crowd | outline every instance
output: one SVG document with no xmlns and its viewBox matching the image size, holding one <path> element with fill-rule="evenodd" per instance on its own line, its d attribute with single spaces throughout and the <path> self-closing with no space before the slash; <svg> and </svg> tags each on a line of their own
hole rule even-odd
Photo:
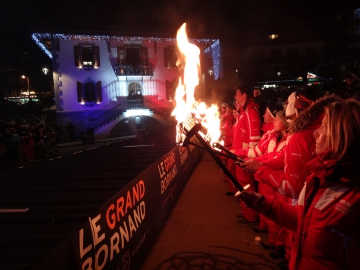
<svg viewBox="0 0 360 270">
<path fill-rule="evenodd" d="M 29 124 L 25 123 L 17 124 L 13 119 L 8 119 L 0 128 L 0 165 L 15 163 L 23 164 L 24 163 L 32 162 L 36 159 L 50 158 L 57 156 L 58 152 L 57 144 L 59 143 L 62 133 L 62 129 L 56 124 L 50 125 L 30 123 Z"/>
<path fill-rule="evenodd" d="M 280 259 L 278 265 L 280 269 L 359 269 L 360 257 L 360 178 L 359 174 L 360 148 L 360 90 L 358 80 L 347 81 L 347 88 L 337 94 L 331 94 L 308 87 L 288 93 L 284 100 L 270 100 L 263 96 L 263 90 L 255 89 L 243 84 L 235 88 L 235 101 L 221 104 L 221 137 L 226 148 L 221 157 L 227 169 L 242 187 L 249 186 L 244 192 L 239 193 L 233 180 L 225 175 L 223 180 L 228 183 L 229 190 L 225 195 L 234 196 L 239 200 L 239 211 L 236 215 L 238 225 L 252 225 L 255 232 L 267 234 L 267 240 L 262 240 L 261 245 L 270 251 L 270 256 L 275 259 Z M 223 154 L 232 152 L 234 156 Z"/>
</svg>

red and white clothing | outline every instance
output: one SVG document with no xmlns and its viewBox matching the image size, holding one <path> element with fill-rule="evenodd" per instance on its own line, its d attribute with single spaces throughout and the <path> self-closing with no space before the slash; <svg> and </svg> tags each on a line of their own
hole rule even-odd
<svg viewBox="0 0 360 270">
<path fill-rule="evenodd" d="M 252 98 L 249 98 L 245 105 L 241 108 L 237 117 L 237 121 L 234 126 L 233 131 L 233 143 L 231 149 L 233 150 L 244 149 L 250 147 L 254 147 L 259 144 L 260 138 L 260 120 L 259 116 L 258 105 L 254 102 Z"/>
<path fill-rule="evenodd" d="M 278 193 L 291 198 L 297 199 L 304 185 L 305 180 L 310 174 L 309 169 L 304 165 L 315 157 L 315 140 L 313 133 L 317 126 L 315 126 L 302 131 L 295 133 L 289 137 L 284 154 L 284 160 L 277 158 L 270 161 L 265 165 L 260 167 L 255 174 L 255 179 L 262 179 L 263 182 L 273 187 Z M 284 164 L 284 169 L 281 169 L 283 162 Z"/>
<path fill-rule="evenodd" d="M 260 222 L 259 227 L 263 230 L 268 230 L 268 242 L 276 246 L 283 246 L 285 241 L 285 229 L 280 226 L 274 222 L 265 217 L 264 215 L 260 214 Z M 283 137 L 279 141 L 278 139 L 279 133 L 274 133 L 269 143 L 268 151 L 261 156 L 254 159 L 255 160 L 266 164 L 275 158 L 284 156 L 285 148 L 288 135 Z M 269 196 L 276 196 L 280 199 L 284 201 L 288 201 L 287 198 L 275 192 L 274 192 L 273 188 L 266 184 L 261 181 L 262 179 L 258 177 L 257 181 L 259 181 L 258 192 L 264 195 Z"/>
<path fill-rule="evenodd" d="M 263 124 L 261 128 L 263 132 L 263 134 L 260 139 L 259 143 L 255 147 L 251 147 L 244 149 L 238 149 L 233 153 L 240 157 L 245 158 L 255 158 L 263 155 L 263 153 L 267 152 L 270 140 L 274 134 L 274 127 L 273 123 L 265 123 L 267 124 Z"/>
<path fill-rule="evenodd" d="M 260 119 L 258 110 L 258 106 L 251 97 L 249 98 L 242 108 L 241 108 L 237 117 L 237 121 L 233 128 L 233 141 L 231 149 L 236 150 L 242 149 L 250 147 L 254 147 L 259 144 L 260 138 Z M 229 160 L 227 166 L 230 172 L 234 175 L 241 186 L 244 186 L 250 183 L 250 187 L 246 190 L 255 191 L 254 183 L 252 175 L 241 168 L 235 165 L 233 160 Z M 257 221 L 258 217 L 257 213 L 252 209 L 246 207 L 244 203 L 240 200 L 242 207 L 244 218 L 249 221 Z M 235 193 L 237 190 L 231 181 L 227 179 L 229 186 L 230 191 Z"/>
<path fill-rule="evenodd" d="M 268 217 L 280 224 L 296 232 L 295 241 L 292 247 L 291 259 L 289 265 L 289 269 L 315 269 L 319 270 L 338 269 L 359 269 L 360 261 L 360 187 L 358 162 L 343 162 L 339 164 L 336 160 L 328 160 L 324 157 L 317 157 L 307 164 L 307 168 L 313 173 L 307 179 L 304 187 L 300 194 L 297 207 L 284 203 L 275 197 L 266 197 L 261 206 L 262 212 Z M 335 168 L 341 166 L 340 170 Z"/>
<path fill-rule="evenodd" d="M 231 113 L 232 114 L 228 114 L 222 117 L 221 126 L 220 131 L 221 129 L 221 138 L 223 139 L 224 143 L 224 147 L 230 148 L 232 144 L 233 138 L 233 131 L 232 129 L 235 122 L 235 119 L 233 114 Z"/>
</svg>

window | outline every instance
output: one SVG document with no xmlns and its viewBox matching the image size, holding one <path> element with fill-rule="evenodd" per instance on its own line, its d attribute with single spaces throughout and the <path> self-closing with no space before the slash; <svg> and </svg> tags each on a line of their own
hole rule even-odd
<svg viewBox="0 0 360 270">
<path fill-rule="evenodd" d="M 164 61 L 165 67 L 167 67 L 169 69 L 174 68 L 172 69 L 177 69 L 177 65 L 176 64 L 177 60 L 177 56 L 175 47 L 174 45 L 170 45 L 164 48 Z"/>
<path fill-rule="evenodd" d="M 287 57 L 292 58 L 297 57 L 298 55 L 298 49 L 296 48 L 290 48 L 286 50 L 286 53 Z"/>
<path fill-rule="evenodd" d="M 128 87 L 129 95 L 130 96 L 136 96 L 141 95 L 141 89 L 142 91 L 141 85 L 137 82 L 131 82 Z"/>
<path fill-rule="evenodd" d="M 305 55 L 309 56 L 313 56 L 317 54 L 317 48 L 315 47 L 306 47 L 305 50 Z"/>
<path fill-rule="evenodd" d="M 274 40 L 278 38 L 278 34 L 271 34 L 270 36 L 269 34 L 269 39 L 272 40 Z"/>
<path fill-rule="evenodd" d="M 281 55 L 281 50 L 271 50 L 270 54 L 271 56 L 271 58 L 281 58 L 282 54 Z"/>
<path fill-rule="evenodd" d="M 99 46 L 95 46 L 94 44 L 86 43 L 82 44 L 77 45 L 79 46 L 74 46 L 75 62 L 75 66 L 81 68 L 79 69 L 84 68 L 84 70 L 88 70 L 97 69 L 100 65 L 100 57 Z"/>
<path fill-rule="evenodd" d="M 102 102 L 102 90 L 101 81 L 95 82 L 90 79 L 82 83 L 78 81 L 77 84 L 77 90 L 78 102 L 82 104 L 83 105 L 92 106 L 101 102 Z"/>
<path fill-rule="evenodd" d="M 255 50 L 257 51 L 252 51 L 252 57 L 258 59 L 264 58 L 263 57 L 263 51 L 259 50 Z"/>
<path fill-rule="evenodd" d="M 123 47 L 118 47 L 118 63 L 121 64 L 126 64 L 135 66 L 136 65 L 148 65 L 148 52 L 147 47 L 143 47 L 136 45 L 137 46 L 132 45 L 131 46 Z"/>
</svg>

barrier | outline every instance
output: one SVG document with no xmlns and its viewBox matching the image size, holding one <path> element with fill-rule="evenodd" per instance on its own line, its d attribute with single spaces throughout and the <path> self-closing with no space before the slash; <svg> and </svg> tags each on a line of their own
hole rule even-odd
<svg viewBox="0 0 360 270">
<path fill-rule="evenodd" d="M 104 204 L 94 216 L 89 217 L 80 229 L 61 242 L 45 257 L 36 264 L 32 269 L 80 269 L 87 270 L 138 269 L 156 240 L 171 212 L 192 170 L 204 151 L 190 144 L 187 148 L 176 147 L 144 171 Z"/>
</svg>

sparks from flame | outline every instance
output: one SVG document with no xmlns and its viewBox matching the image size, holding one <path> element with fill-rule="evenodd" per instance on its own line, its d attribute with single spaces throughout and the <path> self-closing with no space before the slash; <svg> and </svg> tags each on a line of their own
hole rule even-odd
<svg viewBox="0 0 360 270">
<path fill-rule="evenodd" d="M 204 102 L 199 102 L 195 101 L 194 94 L 195 88 L 199 83 L 200 57 L 199 59 L 200 50 L 196 45 L 189 43 L 186 31 L 186 23 L 184 23 L 177 32 L 177 45 L 184 59 L 181 59 L 185 62 L 184 67 L 184 85 L 180 77 L 175 96 L 176 106 L 172 114 L 176 119 L 178 123 L 177 127 L 176 142 L 181 143 L 185 139 L 184 128 L 188 131 L 193 127 L 195 123 L 200 123 L 207 130 L 206 134 L 199 132 L 201 136 L 212 144 L 217 141 L 220 136 L 220 124 L 219 111 L 217 105 L 212 104 L 209 108 Z"/>
</svg>

